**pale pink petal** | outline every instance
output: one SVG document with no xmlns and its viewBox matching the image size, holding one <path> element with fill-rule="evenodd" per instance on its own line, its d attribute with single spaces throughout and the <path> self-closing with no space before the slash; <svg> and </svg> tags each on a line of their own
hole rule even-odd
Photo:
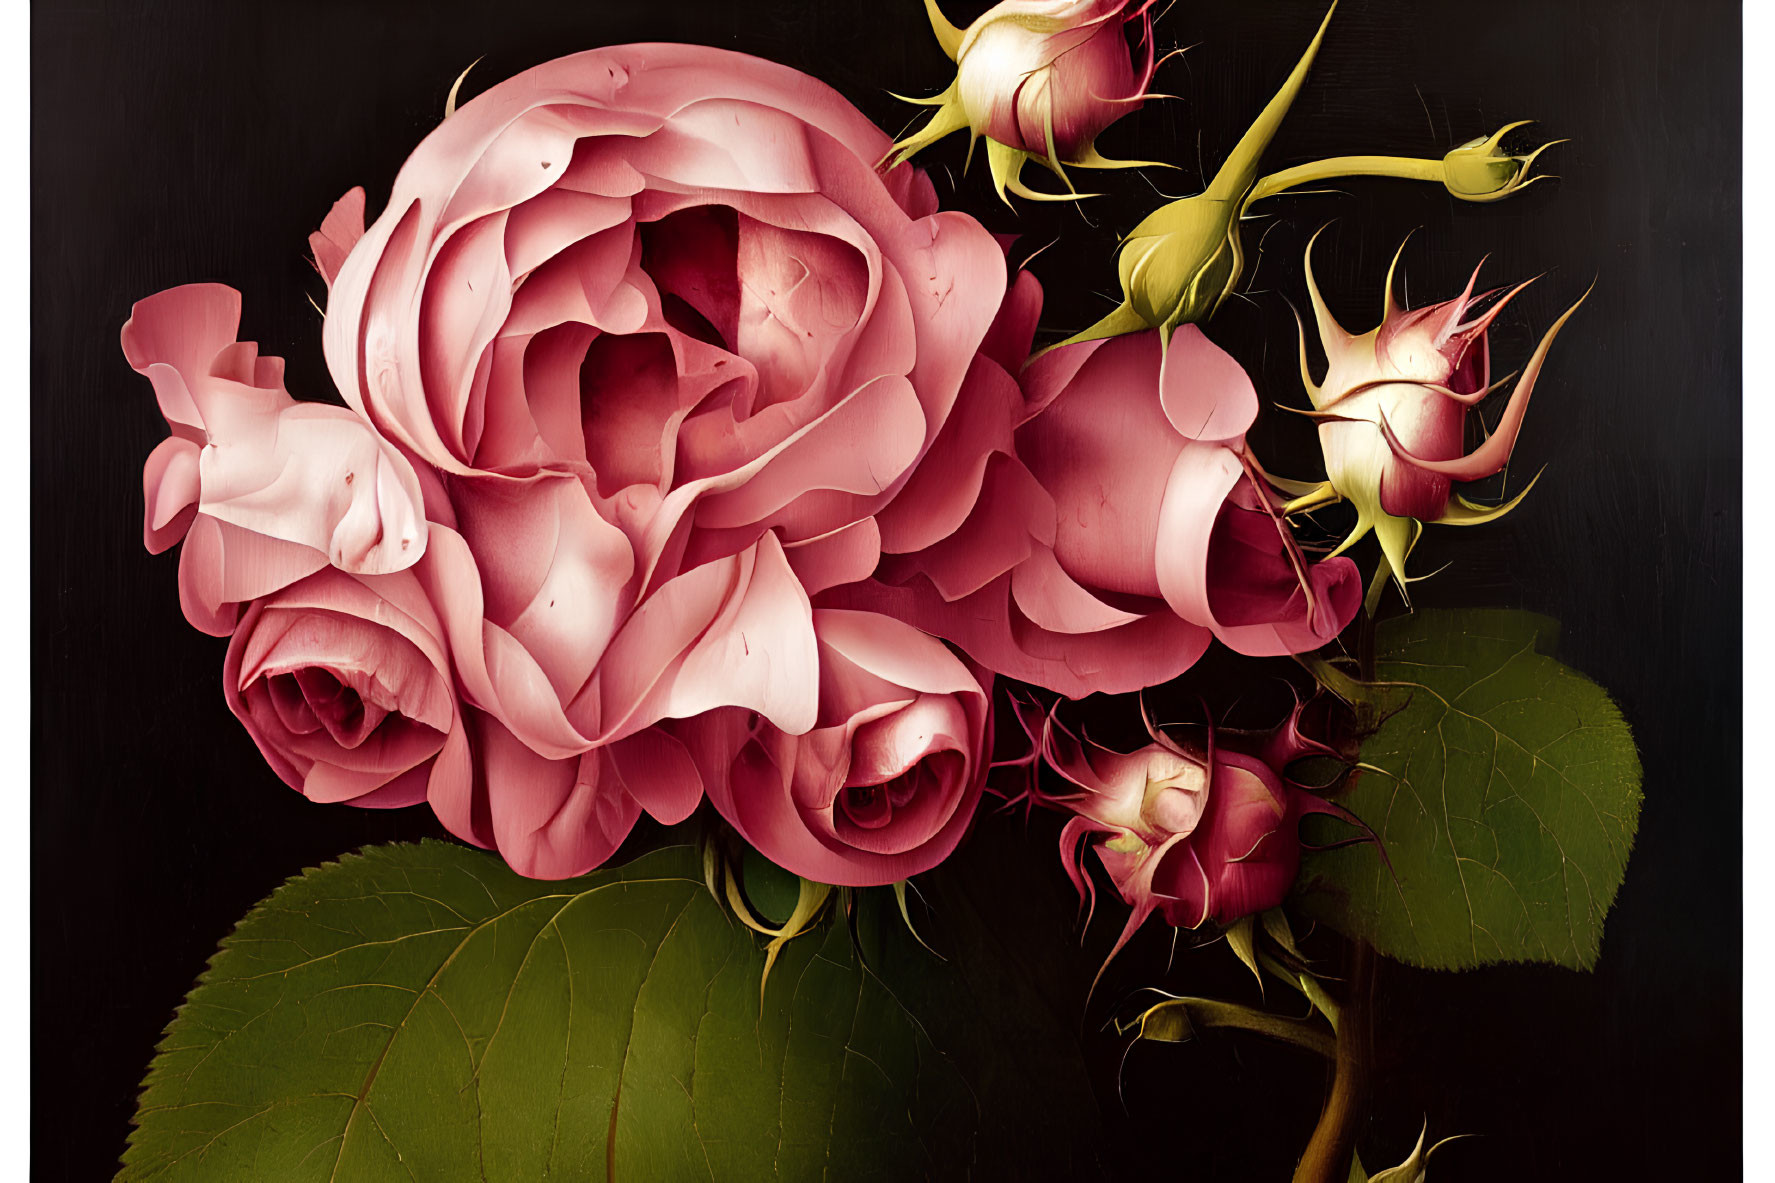
<svg viewBox="0 0 1775 1183">
<path fill-rule="evenodd" d="M 979 684 L 966 666 L 937 639 L 893 618 L 870 612 L 824 608 L 815 610 L 811 619 L 821 647 L 841 655 L 849 662 L 888 683 L 924 694 L 979 694 Z"/>
<path fill-rule="evenodd" d="M 1074 634 L 1099 633 L 1137 622 L 1142 614 L 1122 610 L 1105 603 L 1069 576 L 1050 549 L 1037 548 L 1011 572 L 1012 597 L 1021 615 L 1033 625 L 1049 632 Z"/>
<path fill-rule="evenodd" d="M 1265 508 L 1256 491 L 1239 496 L 1240 483 L 1250 480 L 1236 452 L 1217 445 L 1193 443 L 1178 456 L 1161 511 L 1158 574 L 1167 602 L 1182 617 L 1210 628 L 1229 647 L 1252 656 L 1275 656 L 1315 649 L 1337 635 L 1352 618 L 1363 596 L 1359 576 L 1349 559 L 1331 559 L 1309 567 L 1277 512 Z"/>
<path fill-rule="evenodd" d="M 321 404 L 293 404 L 274 417 L 219 406 L 211 416 L 210 443 L 201 453 L 201 513 L 241 528 L 314 548 L 342 570 L 370 575 L 401 570 L 417 562 L 424 552 L 427 533 L 419 484 L 410 464 L 348 410 Z"/>
<path fill-rule="evenodd" d="M 736 578 L 719 613 L 676 663 L 649 686 L 646 697 L 630 706 L 627 697 L 605 697 L 605 739 L 616 739 L 662 718 L 684 718 L 722 706 L 743 706 L 757 711 L 787 733 L 799 734 L 814 726 L 818 703 L 817 652 L 809 602 L 774 535 L 768 534 L 736 564 Z M 612 645 L 607 668 L 620 665 L 631 649 L 621 651 L 628 629 Z M 664 588 L 631 620 L 631 626 L 663 599 Z M 669 646 L 654 653 L 671 653 Z"/>
<path fill-rule="evenodd" d="M 580 479 L 570 476 L 547 476 L 522 481 L 488 477 L 460 477 L 452 491 L 463 534 L 479 570 L 487 620 L 509 632 L 536 658 L 563 701 L 571 699 L 586 684 L 630 603 L 626 589 L 634 570 L 634 556 L 627 538 L 598 513 Z"/>
<path fill-rule="evenodd" d="M 491 714 L 532 749 L 548 757 L 562 759 L 585 752 L 592 744 L 569 723 L 557 694 L 539 663 L 513 636 L 485 619 L 481 581 L 476 561 L 462 537 L 454 531 L 434 524 L 426 557 L 413 572 L 437 612 L 466 701 Z"/>
</svg>

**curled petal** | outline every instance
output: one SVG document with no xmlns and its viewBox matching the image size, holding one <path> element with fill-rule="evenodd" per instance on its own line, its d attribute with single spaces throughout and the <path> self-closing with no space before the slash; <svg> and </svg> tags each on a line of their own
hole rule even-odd
<svg viewBox="0 0 1775 1183">
<path fill-rule="evenodd" d="M 1168 543 L 1159 550 L 1159 580 L 1167 601 L 1180 616 L 1208 627 L 1229 647 L 1252 656 L 1270 656 L 1309 651 L 1335 636 L 1352 620 L 1361 600 L 1360 576 L 1350 561 L 1332 558 L 1308 567 L 1277 508 L 1272 507 L 1235 452 L 1215 445 L 1192 444 L 1179 454 L 1161 512 L 1161 535 Z"/>
</svg>

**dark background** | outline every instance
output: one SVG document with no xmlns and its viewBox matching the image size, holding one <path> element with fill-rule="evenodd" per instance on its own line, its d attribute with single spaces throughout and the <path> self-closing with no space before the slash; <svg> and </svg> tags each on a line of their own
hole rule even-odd
<svg viewBox="0 0 1775 1183">
<path fill-rule="evenodd" d="M 1524 606 L 1564 620 L 1561 656 L 1612 690 L 1639 736 L 1647 777 L 1639 839 L 1593 975 L 1519 965 L 1454 976 L 1397 969 L 1386 979 L 1370 1168 L 1401 1158 L 1426 1117 L 1432 1134 L 1481 1133 L 1438 1154 L 1436 1180 L 1735 1177 L 1740 1165 L 1740 6 L 1693 0 L 1343 0 L 1313 75 L 1266 161 L 1274 167 L 1347 151 L 1434 155 L 1518 117 L 1539 117 L 1535 133 L 1572 139 L 1542 159 L 1562 179 L 1495 206 L 1459 205 L 1438 188 L 1378 180 L 1272 203 L 1245 301 L 1230 302 L 1208 331 L 1249 367 L 1264 399 L 1302 406 L 1287 299 L 1301 301 L 1300 247 L 1325 220 L 1319 278 L 1345 325 L 1362 332 L 1379 318 L 1381 276 L 1402 234 L 1419 226 L 1405 264 L 1414 303 L 1450 297 L 1482 253 L 1495 282 L 1546 272 L 1493 334 L 1499 371 L 1516 368 L 1551 319 L 1598 276 L 1598 290 L 1561 338 L 1534 401 L 1514 465 L 1551 470 L 1521 510 L 1488 529 L 1429 531 L 1416 570 L 1454 567 L 1415 589 L 1419 604 Z M 241 4 L 39 4 L 32 19 L 33 345 L 33 1176 L 88 1180 L 112 1173 L 151 1047 L 220 936 L 289 873 L 368 842 L 442 833 L 423 809 L 392 814 L 310 805 L 278 783 L 223 705 L 218 678 L 224 644 L 189 630 L 177 609 L 175 556 L 148 557 L 140 545 L 140 463 L 164 433 L 148 385 L 125 366 L 116 337 L 133 301 L 182 281 L 221 280 L 244 292 L 243 336 L 286 358 L 294 395 L 329 399 L 304 239 L 340 193 L 362 182 L 375 213 L 408 149 L 437 123 L 451 79 L 477 56 L 464 96 L 541 60 L 600 44 L 663 38 L 741 48 L 823 77 L 894 133 L 917 113 L 883 92 L 934 94 L 951 76 L 914 0 Z M 945 201 L 1036 247 L 1065 234 L 1033 267 L 1049 289 L 1048 327 L 1081 328 L 1109 306 L 1113 241 L 1168 193 L 1194 192 L 1292 65 L 1323 12 L 1317 0 L 1179 6 L 1160 23 L 1160 48 L 1198 44 L 1157 81 L 1181 100 L 1150 105 L 1103 137 L 1106 155 L 1173 158 L 1181 169 L 1103 176 L 1108 196 L 1077 209 L 997 205 L 980 162 L 962 180 L 960 137 L 922 156 Z M 1172 1177 L 1285 1178 L 1317 1113 L 1322 1074 L 1286 1050 L 1213 1040 L 1138 1052 L 1127 1068 L 1126 1112 L 1105 1092 L 1113 1138 L 1150 1149 Z M 1314 476 L 1311 425 L 1272 411 L 1255 439 L 1273 471 Z M 1151 934 L 1128 954 L 1134 967 L 1163 968 L 1165 939 Z M 950 18 L 963 25 L 986 5 L 950 0 Z"/>
</svg>

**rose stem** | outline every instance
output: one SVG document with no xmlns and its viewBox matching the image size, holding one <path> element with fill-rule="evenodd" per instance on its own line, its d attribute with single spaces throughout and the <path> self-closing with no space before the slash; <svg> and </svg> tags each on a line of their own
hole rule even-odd
<svg viewBox="0 0 1775 1183">
<path fill-rule="evenodd" d="M 1317 1124 L 1295 1172 L 1294 1183 L 1346 1183 L 1360 1128 L 1366 1116 L 1373 1047 L 1373 1004 L 1379 957 L 1365 941 L 1351 941 L 1346 955 L 1348 990 L 1337 1027 L 1333 1081 Z M 1376 675 L 1374 614 L 1367 611 L 1358 615 L 1357 652 L 1361 681 L 1373 682 Z M 1365 732 L 1373 728 L 1372 709 L 1365 702 L 1359 712 L 1358 729 Z"/>
<path fill-rule="evenodd" d="M 1372 1002 L 1377 955 L 1365 941 L 1351 942 L 1348 959 L 1348 992 L 1340 1014 L 1333 1081 L 1320 1118 L 1293 1177 L 1295 1183 L 1346 1183 L 1359 1131 L 1366 1115 L 1372 1051 Z"/>
</svg>

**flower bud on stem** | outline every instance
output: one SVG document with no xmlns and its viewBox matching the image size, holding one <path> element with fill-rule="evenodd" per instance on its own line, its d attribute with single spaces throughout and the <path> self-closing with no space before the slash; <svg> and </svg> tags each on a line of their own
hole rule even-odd
<svg viewBox="0 0 1775 1183">
<path fill-rule="evenodd" d="M 1519 121 L 1506 126 L 1489 137 L 1481 137 L 1462 144 L 1439 159 L 1412 158 L 1383 155 L 1360 155 L 1337 157 L 1290 167 L 1259 179 L 1251 190 L 1246 205 L 1305 185 L 1358 176 L 1386 177 L 1442 184 L 1454 198 L 1471 202 L 1489 202 L 1503 199 L 1546 177 L 1529 175 L 1531 167 L 1540 154 L 1564 140 L 1545 143 L 1524 154 L 1514 155 L 1503 151 L 1500 143 L 1506 134 L 1533 121 Z"/>
</svg>

